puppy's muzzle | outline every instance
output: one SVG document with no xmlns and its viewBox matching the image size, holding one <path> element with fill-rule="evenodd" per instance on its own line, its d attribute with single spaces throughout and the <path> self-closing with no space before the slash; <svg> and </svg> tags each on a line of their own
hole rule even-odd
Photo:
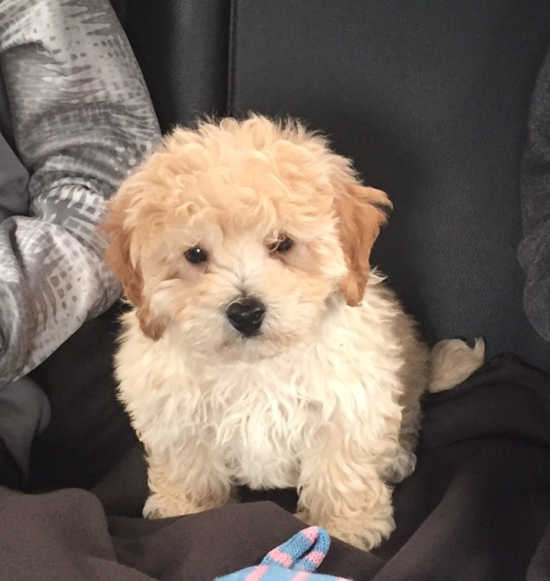
<svg viewBox="0 0 550 581">
<path fill-rule="evenodd" d="M 226 314 L 228 320 L 235 329 L 245 337 L 250 338 L 259 334 L 264 318 L 266 310 L 265 305 L 258 299 L 254 297 L 244 297 L 233 302 L 227 307 Z"/>
</svg>

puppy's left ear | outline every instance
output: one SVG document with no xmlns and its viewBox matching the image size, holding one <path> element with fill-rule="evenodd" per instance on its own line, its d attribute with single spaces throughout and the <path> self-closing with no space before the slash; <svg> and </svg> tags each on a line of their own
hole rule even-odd
<svg viewBox="0 0 550 581">
<path fill-rule="evenodd" d="M 385 193 L 376 189 L 364 186 L 358 182 L 349 180 L 336 182 L 335 210 L 339 221 L 339 231 L 341 243 L 349 271 L 340 284 L 340 289 L 348 305 L 353 306 L 359 306 L 363 298 L 370 271 L 370 256 L 373 245 L 379 234 L 381 227 L 385 224 L 392 205 Z"/>
</svg>

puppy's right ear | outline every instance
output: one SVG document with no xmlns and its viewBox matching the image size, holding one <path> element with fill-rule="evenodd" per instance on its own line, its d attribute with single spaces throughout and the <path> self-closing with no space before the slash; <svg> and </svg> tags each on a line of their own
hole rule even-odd
<svg viewBox="0 0 550 581">
<path fill-rule="evenodd" d="M 164 330 L 162 326 L 155 322 L 143 293 L 143 279 L 139 263 L 133 260 L 131 254 L 131 248 L 135 229 L 128 224 L 127 215 L 129 195 L 121 189 L 109 202 L 107 216 L 101 229 L 107 234 L 110 243 L 105 253 L 105 261 L 122 283 L 126 298 L 134 305 L 140 324 L 140 328 L 144 334 L 155 341 L 160 339 Z"/>
</svg>

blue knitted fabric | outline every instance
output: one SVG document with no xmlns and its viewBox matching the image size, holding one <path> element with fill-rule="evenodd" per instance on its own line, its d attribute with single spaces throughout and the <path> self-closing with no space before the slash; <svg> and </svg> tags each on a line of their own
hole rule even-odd
<svg viewBox="0 0 550 581">
<path fill-rule="evenodd" d="M 324 559 L 330 546 L 330 538 L 327 532 L 319 527 L 309 527 L 296 534 L 283 544 L 270 551 L 258 566 L 247 568 L 219 578 L 216 581 L 303 581 L 307 579 L 314 581 L 351 581 L 334 576 L 314 573 Z"/>
</svg>

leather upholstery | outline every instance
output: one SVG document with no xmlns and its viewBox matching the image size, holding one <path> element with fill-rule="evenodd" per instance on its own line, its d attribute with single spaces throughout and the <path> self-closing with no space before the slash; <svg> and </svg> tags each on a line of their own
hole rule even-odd
<svg viewBox="0 0 550 581">
<path fill-rule="evenodd" d="M 226 0 L 138 0 L 128 1 L 123 5 L 119 0 L 115 6 L 120 16 L 149 88 L 162 129 L 166 131 L 177 123 L 190 123 L 199 115 L 225 115 L 228 65 L 229 27 L 230 2 Z"/>
</svg>

